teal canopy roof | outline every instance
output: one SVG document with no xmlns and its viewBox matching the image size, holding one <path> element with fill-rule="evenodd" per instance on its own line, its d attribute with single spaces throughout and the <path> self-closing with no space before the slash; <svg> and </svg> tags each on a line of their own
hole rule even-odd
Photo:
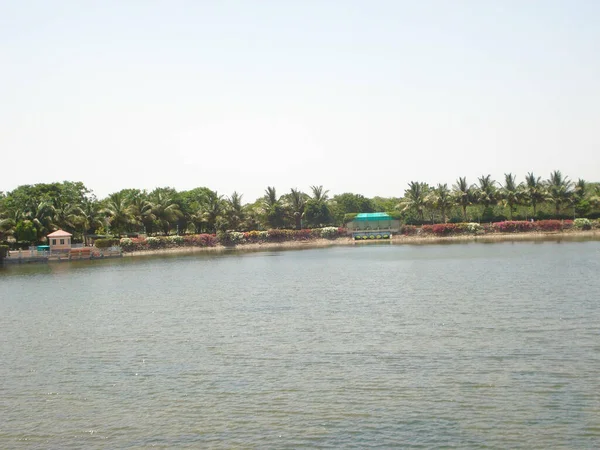
<svg viewBox="0 0 600 450">
<path fill-rule="evenodd" d="M 377 221 L 392 220 L 392 217 L 387 214 L 388 213 L 381 212 L 378 212 L 374 213 L 360 213 L 352 220 L 357 221 Z"/>
</svg>

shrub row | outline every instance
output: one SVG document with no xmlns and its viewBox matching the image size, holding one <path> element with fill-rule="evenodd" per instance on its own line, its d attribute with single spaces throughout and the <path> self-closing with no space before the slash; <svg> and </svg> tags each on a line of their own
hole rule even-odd
<svg viewBox="0 0 600 450">
<path fill-rule="evenodd" d="M 97 248 L 102 249 L 120 245 L 120 243 L 119 239 L 100 238 L 102 239 L 98 239 L 94 242 L 94 246 Z"/>
<path fill-rule="evenodd" d="M 9 246 L 7 245 L 0 245 L 0 260 L 6 257 L 8 253 L 9 249 Z"/>
<path fill-rule="evenodd" d="M 452 223 L 429 225 L 423 225 L 420 230 L 420 234 L 442 236 L 473 234 L 498 233 L 511 233 L 537 231 L 549 232 L 552 231 L 561 231 L 574 227 L 580 229 L 591 229 L 593 224 L 587 219 L 576 219 L 576 221 L 568 220 L 541 220 L 536 222 L 524 221 L 509 221 L 497 222 L 490 225 L 483 225 L 476 223 Z M 405 225 L 401 230 L 401 234 L 414 234 L 414 230 Z"/>
<path fill-rule="evenodd" d="M 332 227 L 325 227 L 325 228 L 305 230 L 278 230 L 239 232 L 232 231 L 226 232 L 220 232 L 216 235 L 202 234 L 197 235 L 175 236 L 165 236 L 141 238 L 121 238 L 120 243 L 122 250 L 128 252 L 152 249 L 186 247 L 211 247 L 218 244 L 227 245 L 234 245 L 246 243 L 280 242 L 289 241 L 303 241 L 318 238 L 333 239 L 345 235 L 346 230 L 342 228 Z"/>
<path fill-rule="evenodd" d="M 422 225 L 420 233 L 423 234 L 432 234 L 438 236 L 443 236 L 467 234 L 483 234 L 486 230 L 480 223 L 447 223 L 446 224 Z"/>
</svg>

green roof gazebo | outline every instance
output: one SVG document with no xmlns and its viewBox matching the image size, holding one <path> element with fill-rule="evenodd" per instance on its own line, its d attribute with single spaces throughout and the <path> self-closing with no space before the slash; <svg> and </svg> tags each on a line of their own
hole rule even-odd
<svg viewBox="0 0 600 450">
<path fill-rule="evenodd" d="M 398 233 L 400 230 L 400 221 L 394 219 L 386 213 L 382 212 L 376 212 L 374 213 L 360 213 L 355 216 L 354 219 L 346 224 L 347 231 L 356 240 L 390 239 L 393 233 Z"/>
</svg>

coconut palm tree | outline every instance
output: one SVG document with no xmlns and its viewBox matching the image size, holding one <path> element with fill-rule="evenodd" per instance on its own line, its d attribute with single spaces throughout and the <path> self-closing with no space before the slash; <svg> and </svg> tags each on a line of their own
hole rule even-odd
<svg viewBox="0 0 600 450">
<path fill-rule="evenodd" d="M 128 200 L 133 221 L 138 227 L 143 226 L 145 233 L 152 233 L 153 224 L 156 219 L 156 217 L 152 210 L 153 204 L 148 199 L 145 192 L 140 192 L 130 196 Z"/>
<path fill-rule="evenodd" d="M 536 217 L 537 213 L 537 206 L 545 201 L 546 197 L 546 190 L 544 184 L 541 180 L 541 177 L 537 177 L 532 173 L 528 173 L 525 179 L 526 183 L 523 189 L 524 195 L 524 199 L 532 206 L 533 210 L 533 217 Z"/>
<path fill-rule="evenodd" d="M 461 207 L 463 215 L 463 219 L 466 223 L 468 221 L 467 214 L 467 206 L 471 205 L 473 200 L 473 190 L 471 186 L 467 183 L 466 177 L 459 177 L 456 182 L 453 186 L 453 193 L 456 203 Z"/>
<path fill-rule="evenodd" d="M 509 219 L 512 220 L 515 206 L 521 203 L 522 199 L 522 195 L 521 191 L 522 185 L 516 183 L 516 177 L 511 173 L 507 173 L 509 174 L 505 174 L 505 182 L 498 193 L 498 197 L 502 204 L 509 209 Z"/>
<path fill-rule="evenodd" d="M 93 233 L 95 229 L 100 227 L 103 225 L 99 208 L 99 204 L 94 200 L 85 198 L 81 207 L 79 207 L 79 213 L 77 219 L 77 224 L 82 233 L 84 244 L 87 244 L 87 236 L 90 231 Z"/>
<path fill-rule="evenodd" d="M 269 187 L 265 191 L 265 195 L 263 198 L 262 206 L 266 221 L 268 226 L 272 228 L 279 228 L 283 226 L 284 222 L 284 208 L 277 196 L 275 187 Z"/>
<path fill-rule="evenodd" d="M 36 230 L 37 238 L 38 242 L 49 233 L 55 229 L 56 227 L 53 221 L 54 213 L 54 208 L 50 202 L 42 201 L 40 202 L 33 202 L 29 204 L 24 212 L 23 216 L 23 220 L 32 222 Z"/>
<path fill-rule="evenodd" d="M 302 219 L 304 215 L 306 203 L 308 198 L 307 194 L 304 193 L 297 189 L 292 188 L 288 197 L 288 202 L 287 206 L 290 211 L 295 223 L 295 228 L 298 230 L 302 228 Z"/>
<path fill-rule="evenodd" d="M 111 231 L 119 236 L 127 229 L 128 225 L 132 223 L 133 219 L 130 206 L 124 193 L 120 192 L 117 192 L 112 194 L 106 199 L 104 208 L 100 212 L 107 217 Z"/>
<path fill-rule="evenodd" d="M 81 210 L 78 205 L 66 202 L 62 198 L 58 197 L 53 200 L 53 223 L 61 229 L 73 232 L 77 229 L 78 218 L 81 214 Z"/>
<path fill-rule="evenodd" d="M 398 205 L 398 208 L 404 212 L 409 211 L 413 211 L 421 222 L 424 222 L 424 212 L 427 205 L 427 195 L 430 187 L 425 183 L 412 181 L 408 184 L 409 188 L 405 190 L 403 198 Z"/>
<path fill-rule="evenodd" d="M 487 175 L 483 175 L 480 177 L 478 179 L 479 184 L 477 188 L 476 195 L 477 202 L 487 208 L 496 203 L 497 199 L 497 190 L 495 184 L 497 183 L 491 179 L 491 175 Z"/>
<path fill-rule="evenodd" d="M 329 199 L 328 195 L 329 191 L 324 189 L 322 185 L 318 186 L 310 186 L 312 193 L 313 194 L 311 198 L 316 201 L 319 202 L 325 202 Z"/>
<path fill-rule="evenodd" d="M 546 181 L 547 193 L 547 200 L 554 204 L 556 217 L 559 218 L 561 207 L 564 205 L 570 203 L 573 197 L 573 190 L 572 192 L 573 183 L 558 170 L 551 173 L 550 178 Z"/>
<path fill-rule="evenodd" d="M 243 194 L 238 194 L 235 190 L 232 195 L 227 199 L 226 204 L 226 208 L 227 216 L 230 228 L 234 230 L 238 230 L 240 226 L 243 222 L 245 218 L 245 213 L 242 201 Z"/>
<path fill-rule="evenodd" d="M 165 235 L 169 235 L 173 225 L 181 215 L 181 212 L 178 205 L 174 200 L 169 189 L 160 189 L 153 192 L 150 199 L 151 207 L 151 211 L 160 227 Z"/>
<path fill-rule="evenodd" d="M 432 206 L 432 207 L 440 212 L 443 222 L 446 223 L 447 221 L 447 213 L 452 207 L 454 203 L 451 192 L 448 188 L 447 184 L 439 184 L 434 188 L 432 189 L 428 196 L 428 201 Z"/>
</svg>

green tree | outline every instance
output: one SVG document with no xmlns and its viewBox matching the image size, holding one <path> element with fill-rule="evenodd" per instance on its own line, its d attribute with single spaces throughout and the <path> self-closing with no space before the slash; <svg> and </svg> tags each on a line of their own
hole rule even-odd
<svg viewBox="0 0 600 450">
<path fill-rule="evenodd" d="M 537 177 L 531 172 L 527 174 L 525 180 L 526 182 L 524 188 L 524 197 L 528 204 L 532 206 L 533 212 L 533 217 L 537 217 L 537 206 L 545 201 L 546 197 L 546 190 L 544 184 L 541 180 L 541 177 Z"/>
<path fill-rule="evenodd" d="M 294 223 L 295 229 L 300 230 L 302 227 L 302 220 L 304 216 L 305 209 L 306 203 L 308 199 L 308 195 L 295 188 L 290 189 L 290 193 L 284 196 L 284 204 L 289 213 Z"/>
<path fill-rule="evenodd" d="M 110 195 L 104 202 L 105 206 L 100 212 L 107 217 L 111 232 L 119 236 L 126 231 L 128 225 L 132 223 L 133 219 L 130 206 L 127 200 L 126 195 L 122 192 L 117 192 Z"/>
<path fill-rule="evenodd" d="M 280 228 L 284 226 L 284 207 L 277 196 L 275 187 L 268 187 L 265 191 L 265 195 L 263 198 L 262 206 L 267 225 L 272 228 Z"/>
<path fill-rule="evenodd" d="M 501 186 L 498 197 L 505 207 L 508 207 L 510 220 L 512 220 L 515 206 L 520 204 L 522 200 L 522 185 L 516 183 L 516 177 L 511 173 L 507 173 L 509 174 L 505 174 L 505 182 L 503 186 Z"/>
<path fill-rule="evenodd" d="M 245 212 L 244 207 L 242 203 L 242 195 L 234 191 L 231 196 L 227 198 L 226 207 L 226 211 L 228 223 L 230 228 L 234 230 L 238 230 L 245 219 Z"/>
<path fill-rule="evenodd" d="M 409 188 L 405 190 L 404 195 L 398 206 L 399 209 L 404 212 L 410 211 L 416 214 L 420 222 L 424 223 L 424 214 L 427 203 L 427 196 L 429 192 L 429 186 L 425 183 L 412 181 L 408 184 Z"/>
<path fill-rule="evenodd" d="M 312 196 L 306 201 L 305 210 L 305 215 L 307 223 L 312 227 L 321 227 L 330 224 L 332 220 L 331 213 L 328 203 L 328 191 L 323 189 L 323 186 L 311 186 Z"/>
<path fill-rule="evenodd" d="M 473 200 L 473 190 L 471 186 L 467 183 L 466 177 L 459 177 L 456 182 L 453 186 L 453 195 L 457 204 L 461 207 L 462 212 L 463 216 L 463 220 L 466 222 L 468 221 L 467 212 L 467 207 L 472 204 Z"/>
<path fill-rule="evenodd" d="M 151 192 L 149 197 L 151 205 L 151 212 L 162 231 L 165 235 L 169 235 L 173 226 L 181 215 L 179 207 L 174 198 L 176 194 L 175 190 L 171 188 L 158 188 Z"/>
<path fill-rule="evenodd" d="M 428 195 L 427 201 L 431 204 L 434 209 L 439 211 L 442 219 L 442 222 L 447 223 L 447 213 L 452 207 L 454 203 L 450 190 L 448 188 L 447 184 L 438 184 L 437 187 L 433 188 Z"/>
<path fill-rule="evenodd" d="M 15 239 L 19 242 L 28 242 L 33 243 L 38 241 L 37 231 L 35 226 L 31 221 L 25 220 L 27 221 L 21 221 L 16 224 L 14 232 Z"/>
<path fill-rule="evenodd" d="M 551 173 L 550 178 L 546 181 L 547 195 L 547 200 L 553 204 L 555 208 L 555 214 L 557 218 L 560 216 L 560 211 L 562 206 L 571 202 L 573 194 L 572 188 L 573 184 L 568 178 L 563 176 L 559 170 L 556 170 Z"/>
</svg>

